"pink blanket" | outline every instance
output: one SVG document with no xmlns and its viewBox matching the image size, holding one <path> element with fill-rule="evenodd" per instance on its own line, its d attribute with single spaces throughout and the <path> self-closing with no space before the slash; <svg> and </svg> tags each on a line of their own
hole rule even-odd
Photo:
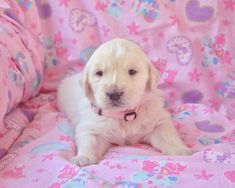
<svg viewBox="0 0 235 188">
<path fill-rule="evenodd" d="M 23 8 L 19 6 L 15 1 L 1 1 L 0 4 L 0 75 L 0 137 L 0 158 L 4 155 L 11 145 L 18 137 L 28 122 L 27 118 L 17 121 L 17 117 L 22 117 L 23 114 L 17 109 L 17 105 L 21 102 L 26 101 L 31 97 L 37 95 L 42 83 L 44 62 L 42 42 L 39 37 L 41 32 L 41 28 L 39 24 L 37 27 L 32 27 L 33 22 L 39 22 L 39 18 L 36 6 L 32 6 L 30 14 L 25 12 Z M 5 114 L 12 111 L 10 115 Z"/>
<path fill-rule="evenodd" d="M 5 111 L 1 114 L 6 122 L 11 122 L 11 130 L 17 132 L 19 126 L 21 131 L 15 139 L 7 140 L 8 136 L 0 128 L 0 152 L 7 153 L 0 161 L 0 188 L 21 187 L 46 187 L 50 188 L 83 187 L 133 187 L 137 188 L 144 187 L 215 187 L 231 188 L 235 186 L 235 53 L 235 39 L 234 34 L 235 20 L 235 0 L 208 1 L 198 0 L 168 0 L 164 1 L 152 0 L 134 0 L 130 1 L 114 0 L 77 1 L 73 0 L 38 0 L 34 1 L 22 0 L 15 1 L 5 0 L 6 4 L 15 6 L 13 11 L 17 11 L 26 31 L 34 38 L 43 39 L 45 58 L 45 65 L 44 82 L 39 93 L 36 87 L 31 94 L 26 94 L 22 97 L 22 90 L 15 90 L 14 95 L 21 96 L 17 102 L 26 101 L 5 116 Z M 74 130 L 62 113 L 58 112 L 56 105 L 56 89 L 60 80 L 66 75 L 81 70 L 91 54 L 99 44 L 114 37 L 124 37 L 134 41 L 142 47 L 149 57 L 154 65 L 161 73 L 161 80 L 159 87 L 162 91 L 165 98 L 166 107 L 172 113 L 172 118 L 179 133 L 186 144 L 198 152 L 190 156 L 166 156 L 149 146 L 140 144 L 132 146 L 114 147 L 108 151 L 100 163 L 82 168 L 70 163 L 69 159 L 75 155 Z M 10 48 L 2 47 L 2 43 L 10 38 L 10 32 L 4 32 L 5 28 L 12 29 L 8 24 L 12 22 L 2 5 L 0 21 L 4 20 L 4 27 L 0 26 L 0 52 L 1 62 L 0 69 L 1 95 L 3 84 L 6 78 L 10 88 L 10 74 L 3 78 L 1 72 L 7 64 L 7 59 Z M 25 63 L 29 66 L 42 67 L 37 61 L 29 60 Z M 5 108 L 7 99 L 0 95 L 1 110 Z M 34 49 L 36 39 L 29 42 L 30 49 Z M 40 32 L 32 32 L 32 27 L 27 27 L 31 24 Z M 23 83 L 23 90 L 28 91 L 27 84 Z M 35 50 L 34 52 L 40 60 L 41 54 Z M 33 96 L 36 92 L 39 95 L 28 100 L 29 96 Z M 11 56 L 16 56 L 17 51 L 13 50 Z M 28 74 L 21 74 L 26 78 Z M 22 32 L 15 36 L 20 37 Z"/>
</svg>

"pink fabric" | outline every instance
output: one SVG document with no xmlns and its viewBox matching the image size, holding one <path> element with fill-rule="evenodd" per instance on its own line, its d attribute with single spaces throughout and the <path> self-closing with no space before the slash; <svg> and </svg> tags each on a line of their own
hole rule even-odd
<svg viewBox="0 0 235 188">
<path fill-rule="evenodd" d="M 150 0 L 135 0 L 131 1 L 113 0 L 78 1 L 74 0 L 52 0 L 48 1 L 36 0 L 41 25 L 43 29 L 43 41 L 45 52 L 45 64 L 46 72 L 43 76 L 45 80 L 39 95 L 29 100 L 19 108 L 12 111 L 6 119 L 10 126 L 17 130 L 24 128 L 22 134 L 13 144 L 7 154 L 0 161 L 0 188 L 16 187 L 46 187 L 50 188 L 67 187 L 198 187 L 216 187 L 231 188 L 235 186 L 235 54 L 235 38 L 233 34 L 235 13 L 235 0 L 208 1 L 198 0 L 168 0 L 164 1 Z M 91 54 L 99 44 L 114 37 L 124 37 L 134 41 L 142 47 L 149 57 L 154 65 L 161 73 L 161 80 L 159 86 L 166 100 L 166 106 L 172 114 L 172 118 L 179 133 L 187 145 L 197 151 L 193 156 L 164 156 L 158 151 L 149 146 L 140 144 L 132 146 L 114 147 L 108 151 L 99 164 L 81 168 L 71 164 L 68 160 L 75 155 L 74 130 L 63 115 L 57 111 L 55 100 L 56 96 L 55 90 L 60 80 L 68 74 L 81 70 Z M 20 11 L 19 18 L 29 25 L 35 17 L 26 17 L 32 13 L 36 13 L 30 5 L 31 1 L 20 0 L 13 2 L 24 11 Z M 18 90 L 15 95 L 22 95 Z M 27 30 L 33 34 L 32 28 Z M 0 37 L 0 41 L 6 39 Z M 4 81 L 0 76 L 0 82 Z M 9 3 L 14 1 L 5 1 Z"/>
<path fill-rule="evenodd" d="M 31 97 L 36 95 L 40 88 L 42 81 L 44 62 L 42 41 L 40 42 L 39 38 L 41 31 L 40 22 L 35 4 L 31 5 L 30 13 L 25 13 L 25 10 L 16 3 L 16 1 L 9 1 L 9 5 L 3 2 L 0 3 L 0 81 L 0 140 L 1 138 L 0 145 L 1 150 L 6 151 L 17 138 L 27 124 L 25 120 L 16 124 L 18 117 L 22 115 L 18 113 L 18 109 L 8 115 L 15 118 L 14 123 L 10 120 L 8 122 L 8 116 L 3 117 L 21 102 L 26 101 Z M 31 24 L 35 24 L 34 28 Z M 0 155 L 0 159 L 2 156 L 2 152 Z"/>
</svg>

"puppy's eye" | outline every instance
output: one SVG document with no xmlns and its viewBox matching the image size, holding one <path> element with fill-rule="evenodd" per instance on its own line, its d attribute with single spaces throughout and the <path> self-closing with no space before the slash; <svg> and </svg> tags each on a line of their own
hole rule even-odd
<svg viewBox="0 0 235 188">
<path fill-rule="evenodd" d="M 128 72 L 129 75 L 134 75 L 138 72 L 137 71 L 133 69 L 129 69 Z"/>
<path fill-rule="evenodd" d="M 97 71 L 95 74 L 100 77 L 103 75 L 103 71 Z"/>
</svg>

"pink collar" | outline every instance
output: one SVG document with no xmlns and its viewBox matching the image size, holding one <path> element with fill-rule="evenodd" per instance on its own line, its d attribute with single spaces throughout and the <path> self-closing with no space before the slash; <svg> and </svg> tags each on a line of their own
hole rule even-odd
<svg viewBox="0 0 235 188">
<path fill-rule="evenodd" d="M 131 110 L 115 112 L 108 110 L 103 110 L 97 107 L 96 105 L 92 104 L 91 103 L 92 109 L 93 107 L 94 112 L 101 116 L 104 116 L 116 119 L 119 119 L 127 121 L 131 121 L 136 119 L 137 115 L 136 110 L 137 112 L 137 108 L 133 110 Z"/>
</svg>

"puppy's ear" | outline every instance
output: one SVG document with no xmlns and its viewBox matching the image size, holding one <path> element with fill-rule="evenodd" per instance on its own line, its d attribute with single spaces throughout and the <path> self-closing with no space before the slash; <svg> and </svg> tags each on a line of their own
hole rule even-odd
<svg viewBox="0 0 235 188">
<path fill-rule="evenodd" d="M 154 66 L 150 63 L 149 64 L 149 68 L 148 73 L 149 79 L 148 77 L 147 88 L 150 92 L 151 91 L 155 90 L 157 86 L 157 83 L 160 77 L 159 73 Z"/>
<path fill-rule="evenodd" d="M 91 101 L 93 101 L 93 92 L 89 82 L 88 73 L 87 66 L 83 71 L 81 78 L 79 82 L 84 91 L 85 94 L 87 98 Z"/>
</svg>

